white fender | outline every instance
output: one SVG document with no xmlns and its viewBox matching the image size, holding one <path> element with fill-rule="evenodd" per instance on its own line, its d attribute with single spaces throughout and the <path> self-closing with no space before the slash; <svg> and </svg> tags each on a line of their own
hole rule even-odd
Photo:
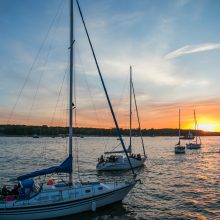
<svg viewBox="0 0 220 220">
<path fill-rule="evenodd" d="M 94 213 L 96 210 L 96 202 L 93 201 L 92 203 L 92 207 L 91 208 Z"/>
</svg>

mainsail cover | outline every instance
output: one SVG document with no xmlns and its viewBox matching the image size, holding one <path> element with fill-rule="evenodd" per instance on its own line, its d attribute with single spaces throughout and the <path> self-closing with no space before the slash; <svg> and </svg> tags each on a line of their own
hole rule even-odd
<svg viewBox="0 0 220 220">
<path fill-rule="evenodd" d="M 124 153 L 124 150 L 120 151 L 116 151 L 112 150 L 113 151 L 107 151 L 103 153 L 106 154 L 111 154 L 120 153 Z M 131 146 L 130 146 L 126 149 L 127 153 L 131 153 Z"/>
<path fill-rule="evenodd" d="M 30 173 L 17 177 L 17 180 L 22 181 L 20 180 L 24 180 L 26 179 L 35 177 L 48 174 L 57 173 L 71 173 L 72 171 L 72 156 L 69 156 L 63 163 L 58 166 L 54 166 L 49 168 L 36 171 Z"/>
</svg>

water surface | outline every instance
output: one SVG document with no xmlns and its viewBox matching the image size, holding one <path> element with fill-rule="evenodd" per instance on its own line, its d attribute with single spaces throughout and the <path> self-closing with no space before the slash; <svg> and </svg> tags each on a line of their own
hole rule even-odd
<svg viewBox="0 0 220 220">
<path fill-rule="evenodd" d="M 136 170 L 138 176 L 141 180 L 143 184 L 137 184 L 135 187 L 121 203 L 116 204 L 99 209 L 95 213 L 89 212 L 73 216 L 69 216 L 61 219 L 140 219 L 220 219 L 220 153 L 216 152 L 220 150 L 220 137 L 202 137 L 203 144 L 201 150 L 187 150 L 186 155 L 174 155 L 174 146 L 177 141 L 176 137 L 144 137 L 148 158 L 143 168 Z M 10 185 L 9 178 L 39 169 L 59 164 L 67 157 L 68 139 L 64 138 L 56 138 L 44 137 L 37 139 L 29 137 L 0 137 L 0 185 L 6 184 Z M 131 172 L 97 173 L 95 167 L 98 158 L 103 152 L 118 144 L 117 138 L 101 137 L 87 137 L 75 139 L 79 154 L 79 163 L 74 166 L 79 168 L 79 172 L 83 179 L 101 179 L 110 180 L 117 176 L 128 176 Z M 137 154 L 141 149 L 141 140 L 137 137 L 132 140 Z M 125 138 L 127 145 L 129 139 Z"/>
</svg>

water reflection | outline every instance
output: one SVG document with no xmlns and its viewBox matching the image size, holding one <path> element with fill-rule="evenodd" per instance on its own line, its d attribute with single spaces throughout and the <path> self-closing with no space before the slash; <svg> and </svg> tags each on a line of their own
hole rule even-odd
<svg viewBox="0 0 220 220">
<path fill-rule="evenodd" d="M 147 148 L 148 158 L 144 167 L 135 170 L 143 184 L 137 184 L 135 188 L 129 194 L 122 203 L 117 204 L 100 209 L 94 213 L 90 212 L 59 219 L 216 219 L 220 218 L 220 158 L 219 147 L 220 137 L 211 137 L 203 138 L 203 147 L 199 150 L 187 150 L 186 155 L 174 155 L 174 146 L 176 142 L 176 137 L 155 137 L 153 138 L 144 138 Z M 0 161 L 1 165 L 0 174 L 0 186 L 4 183 L 8 183 L 8 179 L 31 171 L 59 164 L 67 157 L 67 139 L 63 138 L 42 138 L 36 139 L 25 137 L 16 137 L 12 138 L 4 137 L 0 137 Z M 77 139 L 79 152 L 79 172 L 83 179 L 90 178 L 104 180 L 108 181 L 118 177 L 123 178 L 129 176 L 131 171 L 115 172 L 96 172 L 95 167 L 97 162 L 97 158 L 103 153 L 105 149 L 110 149 L 118 144 L 117 138 L 85 137 L 86 138 Z M 139 153 L 141 144 L 139 138 L 133 138 L 133 144 L 139 148 L 135 151 Z M 126 144 L 128 144 L 128 139 L 126 138 Z"/>
</svg>

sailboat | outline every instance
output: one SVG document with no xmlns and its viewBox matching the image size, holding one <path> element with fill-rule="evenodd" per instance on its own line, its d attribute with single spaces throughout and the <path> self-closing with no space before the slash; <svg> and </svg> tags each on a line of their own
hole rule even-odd
<svg viewBox="0 0 220 220">
<path fill-rule="evenodd" d="M 191 142 L 187 144 L 186 145 L 187 149 L 197 149 L 201 148 L 201 140 L 200 136 L 197 136 L 197 130 L 198 126 L 196 116 L 195 109 L 194 112 L 194 116 L 195 130 L 195 138 L 196 138 L 195 142 Z"/>
<path fill-rule="evenodd" d="M 184 154 L 185 152 L 185 146 L 181 145 L 180 136 L 180 108 L 179 111 L 179 140 L 177 144 L 175 146 L 174 151 L 175 149 L 175 154 Z"/>
<path fill-rule="evenodd" d="M 104 152 L 105 156 L 102 155 L 98 160 L 98 164 L 97 164 L 96 168 L 99 172 L 100 171 L 124 170 L 131 169 L 130 165 L 129 164 L 129 160 L 131 163 L 133 168 L 137 168 L 138 167 L 143 166 L 146 159 L 147 158 L 144 145 L 143 137 L 142 137 L 140 121 L 139 116 L 137 105 L 132 77 L 132 68 L 130 65 L 130 139 L 128 148 L 126 150 L 128 154 L 129 152 L 129 158 L 125 157 L 123 157 L 124 151 L 110 151 Z M 143 152 L 143 155 L 139 154 L 136 154 L 136 155 L 132 153 L 132 94 L 133 94 L 138 121 L 139 129 L 141 140 Z M 111 156 L 106 156 L 109 155 Z"/>
<path fill-rule="evenodd" d="M 72 149 L 72 139 L 73 125 L 72 121 L 73 111 L 72 105 L 73 101 L 73 47 L 74 42 L 73 35 L 73 0 L 70 0 L 70 66 L 69 117 L 69 156 L 61 165 L 35 171 L 15 178 L 19 183 L 19 193 L 16 198 L 12 195 L 5 197 L 4 200 L 0 201 L 0 219 L 9 220 L 20 219 L 24 220 L 29 219 L 45 219 L 59 217 L 87 211 L 91 210 L 94 211 L 98 208 L 104 206 L 123 200 L 124 198 L 135 185 L 136 183 L 136 176 L 132 167 L 131 166 L 133 176 L 130 180 L 106 183 L 102 182 L 83 182 L 79 180 L 74 182 L 73 179 L 73 171 L 72 164 L 73 160 Z M 86 33 L 95 61 L 101 81 L 114 121 L 117 132 L 123 148 L 125 150 L 125 146 L 118 125 L 106 88 L 102 76 L 91 42 L 84 20 L 78 0 L 76 0 L 77 7 L 79 11 Z M 53 173 L 68 173 L 68 180 L 57 183 L 53 183 L 53 181 L 38 184 L 33 178 L 43 175 L 51 174 Z M 131 165 L 127 152 L 125 151 L 129 163 Z"/>
<path fill-rule="evenodd" d="M 191 131 L 189 130 L 187 135 L 181 136 L 180 139 L 187 140 L 193 140 L 195 138 Z"/>
<path fill-rule="evenodd" d="M 35 138 L 39 138 L 40 137 L 36 134 L 35 134 L 31 137 Z"/>
</svg>

